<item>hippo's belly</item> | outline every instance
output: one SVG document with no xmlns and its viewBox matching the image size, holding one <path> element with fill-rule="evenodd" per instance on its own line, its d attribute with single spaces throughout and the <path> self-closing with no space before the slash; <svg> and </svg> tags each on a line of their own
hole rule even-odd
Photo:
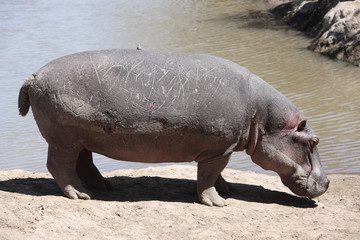
<svg viewBox="0 0 360 240">
<path fill-rule="evenodd" d="M 182 129 L 167 129 L 161 132 L 157 132 L 141 133 L 137 132 L 132 129 L 127 129 L 108 135 L 100 135 L 95 132 L 90 134 L 87 132 L 77 140 L 87 149 L 114 159 L 126 161 L 150 163 L 175 162 L 182 162 L 201 161 L 213 157 L 224 154 L 233 143 L 225 141 L 223 138 L 211 135 L 207 135 Z"/>
</svg>

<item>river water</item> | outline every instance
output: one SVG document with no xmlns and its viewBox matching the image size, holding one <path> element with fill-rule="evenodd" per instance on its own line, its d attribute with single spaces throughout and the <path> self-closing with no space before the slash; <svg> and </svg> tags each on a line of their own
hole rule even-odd
<svg viewBox="0 0 360 240">
<path fill-rule="evenodd" d="M 211 0 L 206 1 L 146 0 L 131 0 L 86 1 L 54 0 L 16 0 L 12 1 L 0 0 L 0 125 L 2 129 L 0 137 L 0 169 L 10 169 L 19 168 L 31 171 L 46 171 L 47 144 L 40 134 L 31 113 L 24 118 L 18 115 L 17 106 L 18 91 L 25 79 L 31 74 L 51 60 L 64 55 L 80 51 L 111 48 L 135 48 L 139 42 L 143 49 L 164 51 L 205 53 L 224 57 L 248 68 L 268 82 L 289 98 L 308 117 L 308 122 L 320 138 L 319 150 L 326 173 L 360 173 L 360 68 L 318 55 L 306 49 L 310 40 L 300 33 L 286 27 L 271 28 L 268 20 L 260 21 L 258 11 L 266 8 L 260 1 L 251 0 L 235 1 L 227 0 L 223 1 Z M 121 168 L 142 168 L 150 165 L 111 160 L 99 155 L 95 155 L 95 163 L 101 171 L 109 171 Z M 259 172 L 264 171 L 256 166 L 245 153 L 234 153 L 228 167 Z"/>
</svg>

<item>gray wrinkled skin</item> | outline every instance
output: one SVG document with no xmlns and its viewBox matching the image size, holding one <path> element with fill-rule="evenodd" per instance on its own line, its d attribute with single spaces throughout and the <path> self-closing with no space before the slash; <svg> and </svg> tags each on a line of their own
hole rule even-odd
<svg viewBox="0 0 360 240">
<path fill-rule="evenodd" d="M 207 205 L 223 206 L 227 203 L 217 192 L 227 192 L 230 187 L 221 176 L 232 152 L 246 150 L 254 162 L 264 168 L 277 172 L 285 185 L 289 187 L 295 194 L 312 198 L 320 195 L 326 191 L 329 183 L 322 168 L 316 146 L 319 140 L 307 126 L 304 118 L 291 102 L 268 84 L 239 65 L 224 59 L 207 55 L 152 52 L 133 50 L 101 50 L 103 51 L 84 52 L 66 56 L 55 60 L 46 65 L 26 80 L 20 91 L 19 98 L 19 110 L 21 115 L 25 116 L 31 106 L 37 124 L 42 135 L 49 144 L 47 167 L 66 196 L 73 199 L 91 199 L 91 193 L 83 187 L 82 182 L 94 187 L 105 189 L 111 187 L 93 164 L 92 151 L 119 160 L 150 163 L 198 161 L 198 195 L 201 202 Z"/>
</svg>

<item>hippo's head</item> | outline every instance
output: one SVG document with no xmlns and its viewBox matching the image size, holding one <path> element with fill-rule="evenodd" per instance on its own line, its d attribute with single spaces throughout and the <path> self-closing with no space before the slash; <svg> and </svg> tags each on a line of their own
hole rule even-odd
<svg viewBox="0 0 360 240">
<path fill-rule="evenodd" d="M 323 170 L 320 160 L 317 147 L 319 139 L 306 124 L 306 120 L 299 114 L 290 114 L 285 117 L 285 123 L 280 125 L 276 124 L 269 126 L 268 124 L 262 132 L 257 138 L 257 142 L 251 155 L 253 161 L 265 169 L 274 171 L 278 173 L 283 183 L 294 193 L 301 196 L 305 196 L 309 198 L 314 198 L 324 193 L 328 189 L 329 182 Z"/>
</svg>

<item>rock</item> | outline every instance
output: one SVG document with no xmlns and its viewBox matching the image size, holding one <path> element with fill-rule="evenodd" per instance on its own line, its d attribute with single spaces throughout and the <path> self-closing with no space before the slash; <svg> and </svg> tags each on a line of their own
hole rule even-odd
<svg viewBox="0 0 360 240">
<path fill-rule="evenodd" d="M 311 44 L 309 48 L 317 52 L 339 59 L 343 59 L 354 63 L 355 64 L 360 66 L 360 1 L 356 1 L 352 2 L 342 2 L 330 10 L 325 16 L 322 21 L 322 27 L 317 38 Z"/>
<path fill-rule="evenodd" d="M 360 64 L 360 0 L 349 1 L 343 0 L 336 0 L 334 1 L 328 0 L 308 1 L 300 0 L 295 1 L 279 5 L 271 10 L 273 14 L 280 18 L 286 23 L 300 30 L 307 32 L 314 39 L 308 48 L 317 52 L 331 57 L 348 61 L 358 65 Z"/>
</svg>

